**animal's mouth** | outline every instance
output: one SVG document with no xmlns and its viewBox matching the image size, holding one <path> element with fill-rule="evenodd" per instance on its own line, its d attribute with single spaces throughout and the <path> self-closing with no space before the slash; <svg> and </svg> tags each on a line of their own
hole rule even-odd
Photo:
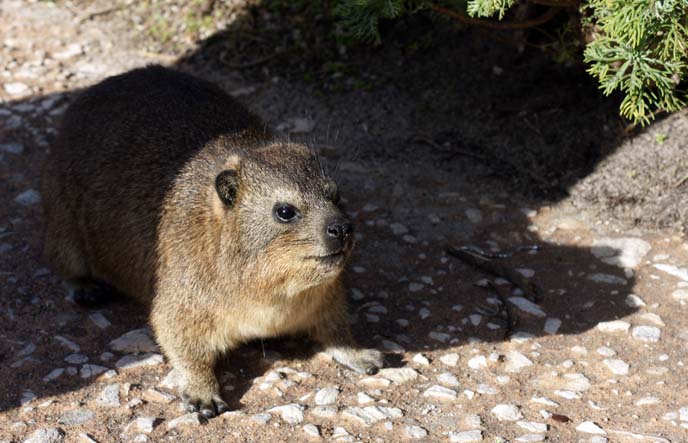
<svg viewBox="0 0 688 443">
<path fill-rule="evenodd" d="M 309 256 L 305 258 L 316 260 L 323 263 L 330 264 L 335 264 L 339 263 L 344 260 L 346 255 L 346 251 L 342 249 L 338 250 L 329 254 L 317 256 Z"/>
</svg>

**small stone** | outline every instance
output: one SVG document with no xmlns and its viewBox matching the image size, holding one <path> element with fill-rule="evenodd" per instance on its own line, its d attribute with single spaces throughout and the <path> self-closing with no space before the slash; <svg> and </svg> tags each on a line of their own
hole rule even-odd
<svg viewBox="0 0 688 443">
<path fill-rule="evenodd" d="M 312 438 L 320 438 L 320 432 L 318 427 L 312 424 L 305 424 L 307 425 L 303 425 L 303 430 L 306 435 Z"/>
<path fill-rule="evenodd" d="M 464 211 L 464 212 L 466 216 L 472 223 L 477 224 L 481 222 L 483 218 L 482 216 L 482 212 L 478 209 L 474 208 L 469 208 Z"/>
<path fill-rule="evenodd" d="M 595 274 L 591 274 L 587 276 L 587 279 L 598 283 L 602 283 L 616 285 L 626 285 L 628 281 L 624 278 L 609 274 L 597 273 Z"/>
<path fill-rule="evenodd" d="M 324 388 L 319 390 L 315 395 L 315 399 L 314 400 L 316 405 L 325 405 L 334 404 L 340 391 L 337 387 L 330 387 Z"/>
<path fill-rule="evenodd" d="M 372 403 L 376 400 L 363 392 L 359 392 L 357 395 L 357 402 L 360 404 L 365 404 Z"/>
<path fill-rule="evenodd" d="M 181 416 L 171 420 L 166 423 L 166 426 L 168 430 L 174 429 L 187 426 L 194 426 L 202 424 L 203 422 L 199 413 L 197 412 L 193 412 Z"/>
<path fill-rule="evenodd" d="M 120 384 L 112 384 L 104 388 L 96 399 L 96 405 L 104 407 L 120 407 Z"/>
<path fill-rule="evenodd" d="M 388 351 L 401 353 L 405 352 L 405 348 L 394 341 L 383 339 L 382 342 L 382 346 Z"/>
<path fill-rule="evenodd" d="M 185 377 L 182 372 L 175 369 L 172 369 L 165 377 L 157 386 L 157 387 L 173 391 L 181 389 L 188 383 Z"/>
<path fill-rule="evenodd" d="M 400 384 L 415 380 L 418 376 L 418 372 L 411 368 L 387 368 L 379 370 L 379 375 L 384 378 L 390 380 L 395 383 Z"/>
<path fill-rule="evenodd" d="M 431 338 L 442 343 L 446 343 L 451 337 L 449 334 L 440 332 L 432 331 L 427 335 Z"/>
<path fill-rule="evenodd" d="M 594 240 L 591 250 L 591 253 L 605 263 L 623 268 L 633 268 L 637 267 L 645 256 L 651 249 L 651 245 L 646 241 L 639 238 L 602 238 Z"/>
<path fill-rule="evenodd" d="M 99 328 L 101 329 L 105 329 L 111 325 L 111 322 L 101 313 L 93 313 L 89 315 L 89 319 Z"/>
<path fill-rule="evenodd" d="M 431 315 L 431 311 L 428 309 L 424 307 L 418 311 L 419 316 L 421 319 L 422 320 L 429 318 Z"/>
<path fill-rule="evenodd" d="M 666 264 L 654 264 L 653 266 L 657 269 L 680 279 L 684 281 L 688 281 L 688 268 L 678 268 L 677 266 Z"/>
<path fill-rule="evenodd" d="M 509 297 L 508 301 L 516 306 L 520 310 L 540 318 L 546 317 L 546 313 L 542 309 L 542 308 L 529 300 L 523 297 L 518 296 L 516 297 Z"/>
<path fill-rule="evenodd" d="M 80 369 L 79 373 L 82 378 L 89 378 L 95 376 L 104 372 L 109 368 L 101 366 L 92 364 L 84 364 Z"/>
<path fill-rule="evenodd" d="M 332 405 L 328 405 L 326 406 L 316 406 L 310 410 L 313 415 L 317 417 L 324 418 L 330 418 L 335 417 L 338 411 L 336 406 Z"/>
<path fill-rule="evenodd" d="M 135 330 L 129 331 L 118 338 L 110 342 L 109 345 L 113 350 L 125 353 L 151 353 L 156 352 L 159 350 L 157 345 L 152 338 L 151 333 L 149 328 L 143 328 Z"/>
<path fill-rule="evenodd" d="M 635 402 L 636 407 L 637 406 L 646 406 L 659 404 L 662 402 L 656 397 L 644 397 Z"/>
<path fill-rule="evenodd" d="M 546 424 L 534 422 L 522 421 L 518 421 L 517 424 L 520 427 L 530 432 L 535 433 L 543 433 L 547 432 L 548 427 Z"/>
<path fill-rule="evenodd" d="M 85 433 L 81 433 L 79 434 L 78 435 L 78 443 L 98 443 L 98 442 L 87 434 Z"/>
<path fill-rule="evenodd" d="M 456 391 L 444 387 L 439 385 L 433 385 L 425 391 L 422 396 L 442 400 L 452 400 L 456 399 L 457 395 Z"/>
<path fill-rule="evenodd" d="M 64 337 L 60 336 L 55 336 L 54 338 L 62 345 L 67 348 L 76 353 L 80 351 L 80 349 L 79 345 L 68 339 Z"/>
<path fill-rule="evenodd" d="M 468 364 L 469 368 L 473 369 L 474 370 L 479 370 L 483 369 L 487 367 L 487 361 L 486 357 L 482 355 L 478 355 L 469 359 Z"/>
<path fill-rule="evenodd" d="M 371 388 L 388 388 L 391 383 L 391 381 L 385 378 L 379 377 L 365 377 L 367 378 L 359 379 L 358 383 Z"/>
<path fill-rule="evenodd" d="M 606 432 L 600 427 L 594 423 L 590 421 L 584 421 L 578 425 L 575 429 L 580 432 L 592 434 L 606 435 Z"/>
<path fill-rule="evenodd" d="M 510 404 L 499 404 L 491 410 L 492 415 L 500 421 L 511 421 L 522 420 L 523 416 L 518 406 Z"/>
<path fill-rule="evenodd" d="M 24 440 L 23 443 L 61 443 L 63 440 L 64 432 L 59 429 L 55 428 L 43 428 L 37 430 L 33 432 L 29 438 Z"/>
<path fill-rule="evenodd" d="M 260 413 L 253 415 L 250 417 L 252 421 L 261 425 L 265 425 L 272 419 L 272 415 L 268 413 Z"/>
<path fill-rule="evenodd" d="M 513 350 L 506 353 L 505 358 L 504 371 L 511 373 L 516 373 L 527 367 L 532 366 L 533 362 L 520 352 L 515 350 Z"/>
<path fill-rule="evenodd" d="M 425 366 L 429 366 L 430 362 L 427 357 L 419 353 L 415 354 L 412 360 L 415 363 Z"/>
<path fill-rule="evenodd" d="M 638 340 L 646 342 L 655 342 L 659 341 L 661 335 L 661 331 L 659 328 L 650 326 L 637 326 L 632 329 L 631 333 L 632 337 Z"/>
<path fill-rule="evenodd" d="M 303 414 L 304 407 L 295 403 L 286 405 L 274 407 L 268 410 L 268 412 L 273 413 L 278 413 L 284 421 L 289 424 L 294 425 L 298 424 L 302 422 L 304 417 Z"/>
<path fill-rule="evenodd" d="M 366 426 L 370 426 L 381 420 L 392 418 L 399 418 L 403 416 L 403 414 L 401 410 L 397 408 L 391 408 L 375 406 L 369 406 L 367 407 L 350 407 L 345 409 L 342 413 L 343 417 L 352 419 Z"/>
<path fill-rule="evenodd" d="M 420 426 L 412 425 L 406 425 L 405 428 L 406 436 L 411 439 L 420 439 L 424 438 L 428 435 L 428 431 Z"/>
<path fill-rule="evenodd" d="M 10 95 L 15 96 L 19 96 L 29 94 L 30 90 L 29 86 L 23 83 L 19 82 L 10 82 L 4 84 L 4 90 Z"/>
<path fill-rule="evenodd" d="M 545 437 L 545 435 L 541 434 L 526 434 L 516 438 L 515 441 L 521 443 L 526 442 L 539 442 L 544 441 Z"/>
<path fill-rule="evenodd" d="M 116 368 L 121 370 L 132 369 L 144 366 L 153 366 L 158 365 L 163 363 L 163 356 L 160 354 L 150 353 L 146 353 L 141 355 L 136 355 L 132 354 L 126 355 L 118 360 L 115 364 Z"/>
<path fill-rule="evenodd" d="M 622 360 L 618 359 L 606 359 L 602 361 L 614 375 L 627 375 L 629 371 L 629 365 Z"/>
<path fill-rule="evenodd" d="M 641 315 L 638 317 L 642 320 L 653 324 L 661 327 L 665 326 L 665 324 L 662 319 L 659 315 L 651 312 L 649 312 Z"/>
<path fill-rule="evenodd" d="M 678 301 L 688 301 L 688 289 L 679 289 L 672 292 L 672 298 L 673 298 Z"/>
<path fill-rule="evenodd" d="M 95 413 L 87 409 L 74 409 L 76 410 L 65 411 L 60 417 L 58 421 L 60 424 L 69 425 L 77 425 L 86 423 L 95 418 Z"/>
<path fill-rule="evenodd" d="M 48 374 L 42 379 L 45 382 L 49 382 L 59 377 L 65 372 L 65 368 L 56 368 Z"/>
<path fill-rule="evenodd" d="M 547 318 L 544 327 L 544 331 L 548 334 L 556 334 L 561 326 L 562 322 L 560 319 L 556 318 Z"/>
<path fill-rule="evenodd" d="M 611 357 L 615 355 L 616 355 L 616 351 L 608 347 L 604 346 L 597 348 L 596 352 L 601 355 L 605 357 Z"/>
<path fill-rule="evenodd" d="M 646 304 L 644 300 L 637 295 L 635 294 L 628 294 L 625 300 L 626 305 L 633 308 L 638 308 L 646 306 Z"/>
<path fill-rule="evenodd" d="M 455 432 L 450 432 L 448 435 L 450 443 L 463 443 L 480 442 L 483 440 L 482 431 L 480 430 L 469 430 L 471 431 Z"/>
<path fill-rule="evenodd" d="M 155 417 L 139 417 L 129 423 L 125 428 L 124 433 L 136 433 L 140 432 L 148 434 L 153 431 L 155 425 L 156 419 Z M 169 430 L 169 424 L 168 427 Z"/>
<path fill-rule="evenodd" d="M 11 142 L 13 143 L 6 143 L 0 144 L 0 151 L 4 152 L 9 154 L 18 155 L 22 154 L 24 148 L 23 144 L 15 142 Z"/>
<path fill-rule="evenodd" d="M 149 402 L 155 403 L 168 404 L 172 402 L 176 399 L 176 396 L 156 390 L 158 389 L 150 388 L 143 392 L 143 399 Z"/>
<path fill-rule="evenodd" d="M 15 197 L 14 201 L 19 204 L 23 206 L 31 206 L 39 203 L 41 199 L 41 196 L 36 190 L 30 189 L 23 192 Z"/>
<path fill-rule="evenodd" d="M 597 328 L 599 331 L 607 333 L 627 332 L 631 326 L 628 322 L 620 320 L 613 320 L 615 321 L 602 322 L 598 323 Z"/>
<path fill-rule="evenodd" d="M 446 354 L 440 357 L 440 361 L 444 364 L 451 367 L 455 367 L 458 363 L 459 359 L 459 357 L 458 353 L 449 353 L 451 354 Z"/>
<path fill-rule="evenodd" d="M 496 395 L 500 392 L 497 389 L 489 385 L 482 383 L 477 385 L 476 390 L 479 393 L 485 395 Z"/>
<path fill-rule="evenodd" d="M 679 410 L 679 420 L 682 421 L 688 421 L 688 406 L 684 406 L 686 407 L 681 407 Z"/>
<path fill-rule="evenodd" d="M 85 363 L 89 360 L 87 356 L 80 354 L 71 354 L 64 358 L 64 362 L 65 361 L 71 364 L 77 365 Z"/>
<path fill-rule="evenodd" d="M 460 384 L 457 378 L 453 374 L 446 372 L 437 376 L 437 381 L 446 386 L 453 387 L 458 387 Z"/>
<path fill-rule="evenodd" d="M 405 234 L 409 232 L 407 227 L 399 223 L 391 223 L 389 226 L 392 231 L 394 235 L 401 235 Z"/>
<path fill-rule="evenodd" d="M 408 287 L 409 291 L 413 293 L 413 292 L 417 292 L 423 289 L 425 286 L 424 284 L 415 282 L 411 282 Z"/>
</svg>

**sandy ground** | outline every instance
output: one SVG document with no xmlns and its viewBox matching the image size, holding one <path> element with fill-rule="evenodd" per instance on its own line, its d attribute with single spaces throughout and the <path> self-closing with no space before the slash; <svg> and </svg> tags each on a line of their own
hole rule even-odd
<svg viewBox="0 0 688 443">
<path fill-rule="evenodd" d="M 123 20 L 106 15 L 88 18 L 54 2 L 5 1 L 0 6 L 0 253 L 0 442 L 227 441 L 410 441 L 684 442 L 688 440 L 688 269 L 688 245 L 674 221 L 681 204 L 663 202 L 670 213 L 665 229 L 634 221 L 638 213 L 658 223 L 661 213 L 649 214 L 641 198 L 622 202 L 628 210 L 612 211 L 609 201 L 598 197 L 604 188 L 619 191 L 620 176 L 634 170 L 639 178 L 658 167 L 660 147 L 680 159 L 688 120 L 684 113 L 668 117 L 640 134 L 622 137 L 611 106 L 589 92 L 595 88 L 567 73 L 557 79 L 569 86 L 553 86 L 544 105 L 528 89 L 538 75 L 514 85 L 464 87 L 462 101 L 446 89 L 446 73 L 435 88 L 422 84 L 416 92 L 401 80 L 367 90 L 324 94 L 312 85 L 271 71 L 256 75 L 196 62 L 182 66 L 216 81 L 276 127 L 305 130 L 291 135 L 315 145 L 333 171 L 359 232 L 358 246 L 348 276 L 353 327 L 361 344 L 385 350 L 390 369 L 374 377 L 358 376 L 311 352 L 311 345 L 298 338 L 252 343 L 230 356 L 220 370 L 225 399 L 237 410 L 204 423 L 180 410 L 180 401 L 166 377 L 170 370 L 144 329 L 125 347 L 110 343 L 125 333 L 146 327 L 146 313 L 136 304 L 121 300 L 95 312 L 70 304 L 57 278 L 42 264 L 39 171 L 60 116 L 76 90 L 107 76 L 151 62 L 173 64 L 177 58 L 142 50 L 138 35 Z M 536 284 L 543 299 L 537 306 L 524 302 L 517 288 L 445 254 L 448 245 L 476 245 L 488 251 L 510 251 L 521 245 L 540 245 L 540 251 L 519 254 L 502 262 Z M 463 80 L 475 81 L 486 72 L 496 75 L 497 52 L 478 57 L 481 46 L 470 39 L 466 50 L 480 69 Z M 508 154 L 512 146 L 543 146 L 541 151 L 486 161 L 501 145 Z M 510 327 L 495 307 L 500 297 L 507 299 L 515 325 Z M 646 195 L 664 195 L 659 187 L 645 179 Z M 556 116 L 562 126 L 538 125 L 545 115 Z M 420 95 L 433 105 L 429 113 L 419 113 Z M 674 162 L 676 169 L 665 181 L 681 180 L 682 164 Z M 507 100 L 500 108 L 500 96 L 522 104 L 521 113 Z"/>
</svg>

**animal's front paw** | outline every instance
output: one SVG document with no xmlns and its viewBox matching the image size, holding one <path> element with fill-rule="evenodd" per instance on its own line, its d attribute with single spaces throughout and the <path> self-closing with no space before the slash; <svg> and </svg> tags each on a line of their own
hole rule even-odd
<svg viewBox="0 0 688 443">
<path fill-rule="evenodd" d="M 333 356 L 338 362 L 358 372 L 370 375 L 375 375 L 384 365 L 384 355 L 379 351 L 375 349 L 356 349 Z"/>
<path fill-rule="evenodd" d="M 217 394 L 207 397 L 200 396 L 185 392 L 182 396 L 185 409 L 189 412 L 198 412 L 206 418 L 212 418 L 225 412 L 229 411 L 229 407 L 225 401 Z"/>
</svg>

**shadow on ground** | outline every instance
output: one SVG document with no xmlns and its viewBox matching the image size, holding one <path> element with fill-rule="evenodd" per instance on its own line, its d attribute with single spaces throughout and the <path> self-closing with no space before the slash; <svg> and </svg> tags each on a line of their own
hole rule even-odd
<svg viewBox="0 0 688 443">
<path fill-rule="evenodd" d="M 314 145 L 334 172 L 361 235 L 348 279 L 353 295 L 354 331 L 363 345 L 417 351 L 458 346 L 470 340 L 501 341 L 511 333 L 543 334 L 544 318 L 512 310 L 516 324 L 508 332 L 503 317 L 491 316 L 489 299 L 497 297 L 494 291 L 473 285 L 487 274 L 444 254 L 449 245 L 472 245 L 505 251 L 524 245 L 539 244 L 540 253 L 518 255 L 503 261 L 508 267 L 533 270 L 546 317 L 563 320 L 557 334 L 580 334 L 601 322 L 621 318 L 636 311 L 624 302 L 634 283 L 621 269 L 601 263 L 587 249 L 547 241 L 551 233 L 534 232 L 528 210 L 546 209 L 566 196 L 567 189 L 589 173 L 620 144 L 623 134 L 614 99 L 603 99 L 582 67 L 555 65 L 547 54 L 519 43 L 528 36 L 514 39 L 513 43 L 496 43 L 479 31 L 435 28 L 437 45 L 412 50 L 401 30 L 391 31 L 385 46 L 349 53 L 347 63 L 362 68 L 363 87 L 326 73 L 321 82 L 303 79 L 325 68 L 299 63 L 298 52 L 289 52 L 289 64 L 279 57 L 238 70 L 219 60 L 227 50 L 232 28 L 201 43 L 195 52 L 184 56 L 174 66 L 215 81 L 237 95 L 273 127 L 294 117 L 311 117 L 316 124 L 314 131 L 301 138 Z M 0 395 L 0 410 L 16 408 L 25 389 L 42 398 L 78 388 L 90 381 L 77 376 L 41 381 L 52 369 L 67 366 L 63 359 L 71 351 L 59 345 L 54 336 L 70 339 L 96 364 L 113 365 L 98 359 L 111 339 L 146 323 L 146 313 L 133 302 L 120 301 L 101 310 L 113 325 L 101 332 L 89 322 L 90 311 L 68 304 L 58 281 L 41 264 L 40 210 L 11 201 L 0 208 L 1 240 L 12 245 L 12 252 L 2 255 L 2 296 L 0 300 L 0 379 L 13 380 L 20 371 L 22 382 L 4 386 Z M 250 344 L 229 358 L 225 367 L 240 379 L 226 396 L 236 407 L 253 380 L 276 358 L 311 358 L 309 348 L 283 340 Z M 16 176 L 30 176 L 35 188 L 45 151 L 23 121 L 3 115 L 0 142 L 24 141 L 28 153 L 1 172 L 10 195 L 17 195 Z M 56 96 L 47 95 L 5 105 L 8 109 L 49 101 L 53 110 L 73 100 L 76 91 Z M 587 279 L 590 274 L 609 274 L 625 280 L 626 285 L 610 286 Z M 428 36 L 428 21 L 412 24 L 409 36 Z M 258 29 L 271 19 L 254 11 L 254 26 Z M 513 296 L 514 286 L 497 285 L 503 296 Z M 20 352 L 32 343 L 38 349 L 26 357 Z M 26 291 L 29 280 L 39 292 Z M 390 356 L 394 364 L 404 363 Z"/>
</svg>

